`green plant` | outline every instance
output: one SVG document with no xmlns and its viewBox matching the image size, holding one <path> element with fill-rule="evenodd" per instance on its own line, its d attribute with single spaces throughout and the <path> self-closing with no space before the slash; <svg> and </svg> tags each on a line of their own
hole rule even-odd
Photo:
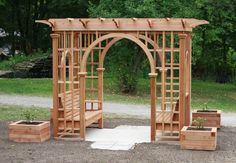
<svg viewBox="0 0 236 163">
<path fill-rule="evenodd" d="M 202 110 L 206 111 L 208 108 L 207 103 L 204 103 L 204 106 Z"/>
<path fill-rule="evenodd" d="M 196 125 L 197 129 L 203 129 L 204 127 L 204 123 L 206 120 L 207 119 L 200 117 L 198 117 L 192 122 Z"/>
<path fill-rule="evenodd" d="M 37 116 L 37 111 L 34 109 L 25 109 L 22 114 L 22 115 L 26 121 L 26 122 L 30 123 L 30 122 L 34 121 Z"/>
</svg>

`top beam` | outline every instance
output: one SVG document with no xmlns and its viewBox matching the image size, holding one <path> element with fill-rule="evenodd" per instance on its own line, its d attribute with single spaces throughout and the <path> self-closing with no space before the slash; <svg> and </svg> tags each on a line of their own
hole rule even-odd
<svg viewBox="0 0 236 163">
<path fill-rule="evenodd" d="M 113 31 L 117 32 L 122 31 L 192 31 L 192 28 L 196 27 L 196 26 L 205 24 L 209 24 L 209 22 L 205 20 L 201 20 L 190 18 L 191 19 L 179 18 L 118 18 L 114 19 L 110 18 L 108 19 L 102 18 L 66 18 L 64 19 L 58 19 L 40 20 L 36 20 L 36 23 L 41 23 L 46 24 L 52 27 L 52 31 Z"/>
</svg>

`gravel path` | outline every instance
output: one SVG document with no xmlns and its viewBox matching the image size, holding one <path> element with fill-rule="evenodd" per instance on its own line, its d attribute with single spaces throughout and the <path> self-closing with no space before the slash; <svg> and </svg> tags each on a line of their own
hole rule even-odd
<svg viewBox="0 0 236 163">
<path fill-rule="evenodd" d="M 104 112 L 107 113 L 113 113 L 117 114 L 134 116 L 136 118 L 142 119 L 151 117 L 150 116 L 150 112 L 149 105 L 142 105 L 128 104 L 124 104 L 109 102 L 104 102 Z M 52 100 L 51 98 L 43 97 L 25 96 L 13 95 L 2 95 L 4 94 L 0 95 L 0 104 L 17 105 L 29 106 L 33 106 L 47 108 L 51 108 L 52 104 Z M 236 128 L 236 113 L 222 113 L 222 120 L 221 122 L 223 126 L 235 126 Z"/>
<path fill-rule="evenodd" d="M 93 149 L 90 146 L 92 142 L 84 141 L 59 141 L 52 139 L 43 143 L 15 143 L 8 140 L 7 122 L 0 122 L 0 163 L 70 163 L 74 162 L 85 163 L 155 163 L 236 163 L 236 127 L 222 127 L 217 134 L 217 150 L 213 152 L 209 151 L 180 150 L 179 142 L 172 141 L 174 142 L 159 141 L 155 143 L 147 143 L 137 144 L 133 150 L 125 151 L 121 151 Z M 113 118 L 104 120 L 104 128 L 111 128 L 122 125 L 134 125 L 142 126 L 150 124 L 147 120 L 142 119 L 131 119 Z"/>
</svg>

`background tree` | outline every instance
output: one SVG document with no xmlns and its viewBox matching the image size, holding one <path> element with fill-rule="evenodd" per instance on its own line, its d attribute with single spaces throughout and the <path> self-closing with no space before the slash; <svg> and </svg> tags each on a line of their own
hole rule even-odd
<svg viewBox="0 0 236 163">
<path fill-rule="evenodd" d="M 1 0 L 0 7 L 0 18 L 1 22 L 0 28 L 4 29 L 9 35 L 2 41 L 6 44 L 10 44 L 13 49 L 11 49 L 13 56 L 16 48 L 23 52 L 27 55 L 31 54 L 32 52 L 39 48 L 45 50 L 46 50 L 50 47 L 49 28 L 43 25 L 36 23 L 35 24 L 35 20 L 42 19 L 47 19 L 52 17 L 57 18 L 62 17 L 87 17 L 87 8 L 88 2 L 85 0 L 70 0 L 66 1 L 60 0 Z"/>
<path fill-rule="evenodd" d="M 215 0 L 123 0 L 69 0 L 65 1 L 61 0 L 0 0 L 0 27 L 8 34 L 7 37 L 0 37 L 0 46 L 7 45 L 11 45 L 11 54 L 14 54 L 16 48 L 27 55 L 32 55 L 38 49 L 45 51 L 51 47 L 50 42 L 50 29 L 45 25 L 34 23 L 38 19 L 76 17 L 94 17 L 115 18 L 119 17 L 128 18 L 133 17 L 142 18 L 149 17 L 157 18 L 172 17 L 176 18 L 181 17 L 203 19 L 208 20 L 211 24 L 198 27 L 193 32 L 193 56 L 192 60 L 193 64 L 193 77 L 205 80 L 213 80 L 222 83 L 235 81 L 236 71 L 236 1 L 228 0 L 215 1 Z M 121 40 L 109 50 L 109 54 L 106 58 L 114 67 L 105 66 L 117 76 L 120 88 L 123 92 L 130 93 L 134 93 L 137 83 L 138 77 L 148 73 L 148 65 L 143 51 L 135 44 L 126 40 Z"/>
</svg>

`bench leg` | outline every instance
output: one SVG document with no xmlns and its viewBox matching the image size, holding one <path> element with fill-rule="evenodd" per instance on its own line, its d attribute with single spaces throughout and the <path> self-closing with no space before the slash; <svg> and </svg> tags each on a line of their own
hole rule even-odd
<svg viewBox="0 0 236 163">
<path fill-rule="evenodd" d="M 103 116 L 102 118 L 98 120 L 98 128 L 102 129 L 103 127 Z"/>
</svg>

